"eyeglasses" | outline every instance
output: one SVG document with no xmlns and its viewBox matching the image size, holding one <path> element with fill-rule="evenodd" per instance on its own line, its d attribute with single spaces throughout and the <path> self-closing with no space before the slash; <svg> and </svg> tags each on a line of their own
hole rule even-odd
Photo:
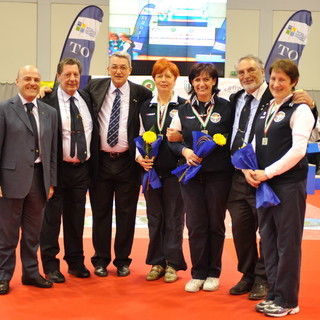
<svg viewBox="0 0 320 320">
<path fill-rule="evenodd" d="M 116 65 L 112 65 L 110 68 L 110 70 L 116 72 L 119 68 L 120 70 L 121 71 L 126 71 L 130 68 L 128 66 L 122 65 L 120 66 Z"/>
<path fill-rule="evenodd" d="M 238 76 L 241 78 L 245 76 L 246 75 L 252 76 L 253 75 L 257 72 L 257 69 L 253 68 L 250 68 L 246 70 L 242 70 L 238 71 Z"/>
</svg>

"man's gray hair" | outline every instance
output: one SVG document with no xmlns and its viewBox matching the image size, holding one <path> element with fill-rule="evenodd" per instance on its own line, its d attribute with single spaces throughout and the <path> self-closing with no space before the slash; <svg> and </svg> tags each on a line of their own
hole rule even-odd
<svg viewBox="0 0 320 320">
<path fill-rule="evenodd" d="M 125 51 L 120 51 L 112 53 L 109 57 L 109 64 L 110 66 L 110 62 L 112 58 L 113 57 L 123 58 L 127 59 L 130 69 L 131 67 L 131 57 L 129 53 Z"/>
<path fill-rule="evenodd" d="M 254 60 L 257 65 L 260 69 L 264 69 L 264 64 L 260 58 L 256 56 L 250 54 L 240 58 L 237 63 L 235 67 L 236 71 L 238 69 L 238 65 L 241 61 L 246 60 Z"/>
</svg>

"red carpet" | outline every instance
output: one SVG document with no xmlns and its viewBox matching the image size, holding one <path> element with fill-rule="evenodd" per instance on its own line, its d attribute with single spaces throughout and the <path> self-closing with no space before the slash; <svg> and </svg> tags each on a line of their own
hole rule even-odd
<svg viewBox="0 0 320 320">
<path fill-rule="evenodd" d="M 123 278 L 116 277 L 114 266 L 109 266 L 109 276 L 105 278 L 99 278 L 93 275 L 88 279 L 78 279 L 66 273 L 66 265 L 62 261 L 62 272 L 66 274 L 67 282 L 63 284 L 55 284 L 53 289 L 40 289 L 28 286 L 23 286 L 20 281 L 21 274 L 19 262 L 12 282 L 10 295 L 0 296 L 0 320 L 16 320 L 20 319 L 33 320 L 74 320 L 95 320 L 114 319 L 127 320 L 145 319 L 149 320 L 202 319 L 214 319 L 218 320 L 244 319 L 248 320 L 261 318 L 265 318 L 264 315 L 256 313 L 254 309 L 255 302 L 248 300 L 246 296 L 230 296 L 227 291 L 239 280 L 240 276 L 236 269 L 236 259 L 232 240 L 227 238 L 223 258 L 223 271 L 221 277 L 219 290 L 215 292 L 206 292 L 202 291 L 192 294 L 184 291 L 184 284 L 190 279 L 190 271 L 179 272 L 180 280 L 171 284 L 164 283 L 161 279 L 154 282 L 147 282 L 144 278 L 150 267 L 144 264 L 147 243 L 148 239 L 135 239 L 132 255 L 134 259 L 130 269 L 132 273 L 129 277 Z M 314 320 L 320 318 L 318 306 L 319 302 L 318 289 L 320 285 L 319 271 L 320 267 L 320 250 L 319 241 L 309 240 L 303 240 L 303 261 L 300 300 L 301 314 L 294 315 L 292 319 Z M 91 239 L 85 239 L 87 257 L 92 256 Z M 185 242 L 185 250 L 187 261 L 189 262 L 187 239 Z M 87 258 L 86 265 L 93 272 L 89 259 Z"/>
<path fill-rule="evenodd" d="M 179 273 L 179 280 L 171 284 L 164 283 L 162 279 L 154 282 L 149 282 L 144 279 L 151 266 L 144 265 L 148 241 L 146 228 L 137 228 L 132 254 L 131 275 L 125 278 L 116 277 L 116 270 L 114 266 L 109 266 L 109 276 L 105 278 L 98 278 L 94 274 L 88 279 L 79 279 L 67 274 L 67 265 L 61 260 L 61 271 L 65 274 L 67 281 L 63 284 L 56 284 L 50 289 L 42 289 L 21 285 L 21 266 L 18 250 L 17 255 L 17 265 L 14 276 L 11 282 L 11 293 L 0 297 L 0 320 L 136 320 L 140 319 L 149 320 L 200 320 L 204 319 L 221 320 L 243 319 L 248 320 L 267 318 L 262 314 L 258 314 L 253 310 L 256 302 L 248 300 L 246 295 L 242 296 L 232 296 L 228 293 L 230 288 L 239 280 L 241 275 L 237 271 L 236 266 L 237 262 L 233 242 L 231 238 L 230 217 L 226 217 L 227 237 L 224 250 L 222 271 L 219 290 L 215 292 L 208 292 L 188 293 L 184 291 L 184 285 L 190 278 L 190 259 L 187 239 L 184 240 L 184 250 L 189 270 Z M 320 241 L 315 239 L 320 239 L 319 223 L 320 213 L 320 190 L 314 195 L 308 196 L 307 218 L 311 221 L 310 227 L 305 229 L 304 235 L 300 298 L 301 313 L 287 317 L 294 320 L 320 320 L 319 301 L 318 291 L 320 287 Z M 93 272 L 90 260 L 93 251 L 90 238 L 91 232 L 91 227 L 86 227 L 84 240 L 85 246 L 86 266 Z M 137 214 L 146 215 L 142 207 Z M 92 211 L 88 209 L 88 219 Z M 311 224 L 316 220 L 316 228 Z"/>
</svg>

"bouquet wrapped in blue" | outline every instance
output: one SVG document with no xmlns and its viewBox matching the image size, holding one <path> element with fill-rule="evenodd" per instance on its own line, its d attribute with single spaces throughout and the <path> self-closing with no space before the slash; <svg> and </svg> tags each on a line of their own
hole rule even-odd
<svg viewBox="0 0 320 320">
<path fill-rule="evenodd" d="M 255 152 L 254 152 L 252 144 L 249 144 L 242 148 L 241 148 L 235 152 L 231 159 L 234 166 L 239 169 L 248 169 L 257 170 L 258 166 Z M 261 182 L 257 189 L 256 194 L 256 208 L 265 207 L 265 208 L 278 205 L 281 201 L 279 199 L 267 182 Z"/>
<path fill-rule="evenodd" d="M 144 158 L 153 159 L 158 155 L 160 145 L 162 141 L 162 135 L 157 135 L 154 131 L 146 131 L 143 135 L 138 137 L 134 139 L 136 146 L 140 153 Z M 160 188 L 162 185 L 160 180 L 154 168 L 152 168 L 148 171 L 145 171 L 143 176 L 142 183 L 142 193 L 146 193 L 145 192 L 150 185 L 154 189 Z"/>
<path fill-rule="evenodd" d="M 204 158 L 211 152 L 219 145 L 225 145 L 227 139 L 221 134 L 214 134 L 213 138 L 209 135 L 199 131 L 192 131 L 193 141 L 193 150 L 196 155 L 201 158 Z M 185 184 L 196 175 L 203 165 L 199 164 L 195 166 L 184 164 L 176 168 L 171 173 L 177 176 L 182 184 Z"/>
</svg>

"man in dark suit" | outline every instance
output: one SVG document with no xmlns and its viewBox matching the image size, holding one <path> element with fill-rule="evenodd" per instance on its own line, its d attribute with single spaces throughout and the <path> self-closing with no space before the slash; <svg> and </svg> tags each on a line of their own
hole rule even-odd
<svg viewBox="0 0 320 320">
<path fill-rule="evenodd" d="M 90 96 L 82 90 L 78 90 L 80 83 L 80 77 L 82 68 L 79 60 L 72 58 L 66 58 L 59 63 L 57 69 L 57 80 L 59 84 L 58 88 L 45 96 L 42 100 L 56 109 L 58 114 L 58 184 L 55 188 L 53 196 L 46 206 L 40 240 L 41 255 L 44 272 L 50 281 L 60 283 L 66 280 L 60 269 L 60 261 L 56 256 L 59 252 L 59 236 L 62 214 L 63 222 L 64 245 L 65 253 L 64 258 L 69 266 L 68 273 L 80 278 L 90 277 L 90 273 L 84 264 L 83 238 L 86 195 L 91 179 L 96 174 L 99 136 L 97 123 L 93 117 Z M 80 121 L 80 128 L 73 129 L 73 107 L 71 100 L 76 104 L 76 116 Z M 81 142 L 81 135 L 83 139 L 83 151 L 81 145 L 72 146 L 73 140 Z"/>
<path fill-rule="evenodd" d="M 250 292 L 248 298 L 252 300 L 257 300 L 264 299 L 267 293 L 268 286 L 260 242 L 258 251 L 256 235 L 258 227 L 255 193 L 255 189 L 247 183 L 243 173 L 239 170 L 235 170 L 228 201 L 228 209 L 230 213 L 232 221 L 232 230 L 234 242 L 238 259 L 238 271 L 243 274 L 242 278 L 235 286 L 230 289 L 230 294 L 235 295 L 242 295 Z M 249 55 L 240 59 L 236 67 L 239 79 L 243 89 L 230 96 L 231 105 L 235 110 L 235 116 L 231 141 L 231 153 L 235 152 L 234 146 L 237 133 L 242 131 L 239 124 L 242 110 L 245 104 L 245 96 L 249 94 L 253 96 L 250 106 L 250 112 L 244 129 L 242 138 L 244 144 L 251 142 L 254 134 L 254 124 L 259 115 L 265 110 L 267 104 L 273 97 L 264 78 L 264 66 L 262 61 L 256 56 Z M 314 109 L 314 102 L 305 91 L 295 91 L 294 98 L 296 103 L 305 103 Z"/>
<path fill-rule="evenodd" d="M 126 276 L 130 274 L 129 266 L 131 262 L 129 256 L 131 252 L 134 234 L 136 211 L 140 187 L 140 172 L 139 164 L 135 162 L 135 145 L 133 139 L 139 135 L 139 115 L 140 105 L 152 96 L 151 91 L 144 87 L 133 83 L 127 80 L 132 70 L 130 54 L 123 52 L 116 52 L 110 56 L 108 70 L 111 78 L 92 79 L 84 89 L 90 93 L 93 100 L 94 112 L 99 122 L 100 128 L 100 139 L 99 170 L 96 182 L 90 190 L 90 198 L 93 214 L 93 242 L 95 253 L 92 259 L 96 276 L 107 277 L 107 267 L 111 261 L 112 216 L 113 206 L 113 201 L 115 197 L 116 231 L 114 248 L 115 258 L 113 262 L 117 269 L 117 276 Z"/>
<path fill-rule="evenodd" d="M 57 114 L 55 110 L 46 104 L 36 99 L 39 92 L 41 77 L 36 67 L 28 65 L 23 67 L 19 70 L 16 82 L 19 92 L 17 96 L 0 103 L 0 234 L 0 294 L 7 294 L 9 290 L 9 283 L 14 272 L 16 256 L 15 252 L 18 244 L 21 229 L 20 249 L 22 264 L 22 284 L 31 285 L 42 288 L 50 288 L 53 284 L 41 276 L 39 272 L 37 254 L 44 206 L 46 201 L 51 195 L 56 182 L 57 132 Z"/>
</svg>

